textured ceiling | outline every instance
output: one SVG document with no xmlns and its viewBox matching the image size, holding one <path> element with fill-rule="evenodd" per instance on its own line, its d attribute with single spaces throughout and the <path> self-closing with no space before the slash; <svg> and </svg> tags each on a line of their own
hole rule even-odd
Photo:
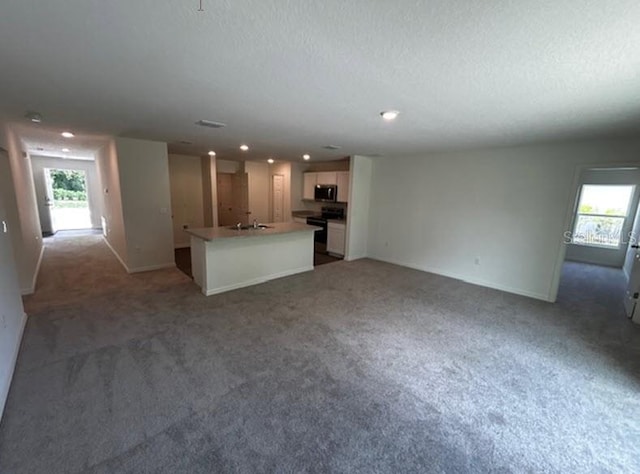
<svg viewBox="0 0 640 474">
<path fill-rule="evenodd" d="M 436 150 L 523 143 L 601 135 L 633 134 L 640 132 L 640 3 L 636 0 L 570 0 L 537 2 L 445 0 L 324 0 L 319 2 L 274 0 L 203 0 L 204 12 L 197 12 L 199 0 L 47 0 L 2 0 L 0 7 L 0 120 L 19 121 L 27 110 L 42 112 L 47 126 L 84 133 L 110 134 L 167 141 L 173 151 L 198 155 L 213 147 L 222 158 L 238 158 L 240 142 L 252 146 L 248 158 L 257 159 L 271 155 L 283 159 L 298 159 L 303 152 L 324 160 L 351 154 L 407 155 Z M 392 108 L 402 111 L 396 123 L 383 123 L 378 112 Z M 194 125 L 200 118 L 224 122 L 226 129 L 208 129 Z M 337 152 L 322 149 L 329 143 L 343 147 Z M 185 139 L 195 145 L 172 145 Z"/>
</svg>

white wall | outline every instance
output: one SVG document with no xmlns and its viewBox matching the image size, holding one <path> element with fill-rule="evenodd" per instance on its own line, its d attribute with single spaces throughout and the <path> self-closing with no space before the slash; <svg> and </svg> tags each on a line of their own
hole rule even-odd
<svg viewBox="0 0 640 474">
<path fill-rule="evenodd" d="M 130 273 L 174 266 L 173 229 L 171 218 L 171 206 L 167 143 L 116 137 L 115 144 L 117 157 L 127 253 L 126 264 Z"/>
<path fill-rule="evenodd" d="M 236 161 L 226 160 L 217 159 L 217 173 L 229 173 L 233 174 L 237 173 L 240 168 L 241 163 Z"/>
<path fill-rule="evenodd" d="M 107 242 L 114 253 L 127 269 L 127 247 L 125 235 L 125 227 L 123 214 L 119 175 L 118 158 L 114 139 L 109 142 L 109 143 L 99 150 L 96 156 L 96 161 L 101 189 L 103 205 L 103 215 L 105 222 L 103 231 Z"/>
<path fill-rule="evenodd" d="M 217 189 L 217 160 L 215 156 L 213 157 L 206 156 L 201 158 L 201 169 L 203 192 L 203 200 L 204 222 L 204 227 L 218 227 L 218 212 Z"/>
<path fill-rule="evenodd" d="M 371 257 L 492 287 L 551 301 L 555 300 L 561 262 L 564 257 L 563 233 L 570 224 L 571 210 L 577 187 L 578 167 L 587 164 L 640 162 L 640 140 L 616 140 L 520 147 L 426 155 L 412 158 L 381 158 L 374 161 L 368 253 Z"/>
<path fill-rule="evenodd" d="M 26 320 L 22 301 L 19 280 L 14 257 L 14 251 L 11 238 L 14 233 L 19 234 L 19 228 L 15 218 L 10 221 L 5 210 L 4 193 L 0 191 L 0 420 L 2 415 L 8 394 L 13 373 Z M 4 151 L 0 150 L 0 190 L 7 190 L 7 183 L 10 179 L 11 174 L 9 165 L 8 156 Z M 7 232 L 3 231 L 6 224 Z"/>
<path fill-rule="evenodd" d="M 351 163 L 349 205 L 347 216 L 345 260 L 353 260 L 366 257 L 369 253 L 368 248 L 368 244 L 370 237 L 370 207 L 372 188 L 372 184 L 373 162 L 371 158 L 362 156 L 351 156 Z"/>
<path fill-rule="evenodd" d="M 253 222 L 254 219 L 262 223 L 269 222 L 270 211 L 269 206 L 270 182 L 269 165 L 265 162 L 255 162 L 247 161 L 244 163 L 246 173 L 248 174 L 249 190 L 249 210 L 251 213 L 247 222 Z"/>
<path fill-rule="evenodd" d="M 91 216 L 91 226 L 96 229 L 101 228 L 101 217 L 103 214 L 102 194 L 95 161 L 91 160 L 73 160 L 60 158 L 39 156 L 32 155 L 31 159 L 33 172 L 33 176 L 39 211 L 41 227 L 43 231 L 51 231 L 51 228 L 47 229 L 45 222 L 44 215 L 48 210 L 45 204 L 46 192 L 46 184 L 44 174 L 45 168 L 54 169 L 59 169 L 80 170 L 85 172 L 88 204 Z"/>
<path fill-rule="evenodd" d="M 204 208 L 202 162 L 201 158 L 196 156 L 176 155 L 171 154 L 168 156 L 169 162 L 169 171 L 174 244 L 176 248 L 186 247 L 190 246 L 190 237 L 184 230 L 184 226 L 191 228 L 197 228 L 204 227 Z"/>
<path fill-rule="evenodd" d="M 29 294 L 34 292 L 43 250 L 37 204 L 30 158 L 24 152 L 22 143 L 16 133 L 8 127 L 5 131 L 8 154 L 4 154 L 5 168 L 3 172 L 5 176 L 2 190 L 9 222 L 14 231 L 11 235 L 13 248 L 20 287 L 23 294 Z M 8 159 L 9 167 L 5 165 Z M 11 180 L 7 179 L 10 173 Z"/>
</svg>

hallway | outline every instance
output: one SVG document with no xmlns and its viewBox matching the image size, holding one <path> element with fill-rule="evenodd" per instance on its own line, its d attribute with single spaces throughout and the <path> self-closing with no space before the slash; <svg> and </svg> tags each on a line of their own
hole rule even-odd
<svg viewBox="0 0 640 474">
<path fill-rule="evenodd" d="M 259 472 L 472 472 L 603 472 L 636 472 L 640 470 L 639 419 L 629 415 L 640 411 L 640 329 L 618 312 L 616 299 L 607 296 L 620 286 L 605 274 L 604 280 L 613 284 L 578 292 L 566 281 L 562 299 L 555 305 L 369 259 L 323 265 L 310 272 L 206 298 L 179 269 L 127 275 L 98 234 L 79 235 L 61 233 L 48 240 L 37 292 L 25 300 L 29 318 L 11 391 L 0 430 L 0 472 L 20 473 Z M 585 276 L 582 268 L 568 265 L 567 272 Z"/>
</svg>

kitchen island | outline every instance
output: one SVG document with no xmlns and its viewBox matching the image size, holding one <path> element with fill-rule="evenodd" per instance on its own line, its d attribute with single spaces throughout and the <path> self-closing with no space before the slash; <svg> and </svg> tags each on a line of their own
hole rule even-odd
<svg viewBox="0 0 640 474">
<path fill-rule="evenodd" d="M 314 233 L 319 228 L 304 224 L 292 222 L 271 223 L 261 228 L 245 227 L 241 229 L 225 227 L 186 229 L 190 236 L 192 272 L 194 280 L 200 287 L 203 294 L 207 296 L 261 283 L 273 279 L 311 270 L 313 269 Z"/>
</svg>

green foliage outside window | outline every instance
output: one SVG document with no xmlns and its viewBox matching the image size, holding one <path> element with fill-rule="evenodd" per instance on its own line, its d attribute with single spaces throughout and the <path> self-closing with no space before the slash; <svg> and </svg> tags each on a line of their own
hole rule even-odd
<svg viewBox="0 0 640 474">
<path fill-rule="evenodd" d="M 87 201 L 84 173 L 78 171 L 68 170 L 51 170 L 52 185 L 53 191 L 53 196 L 55 201 Z"/>
</svg>

